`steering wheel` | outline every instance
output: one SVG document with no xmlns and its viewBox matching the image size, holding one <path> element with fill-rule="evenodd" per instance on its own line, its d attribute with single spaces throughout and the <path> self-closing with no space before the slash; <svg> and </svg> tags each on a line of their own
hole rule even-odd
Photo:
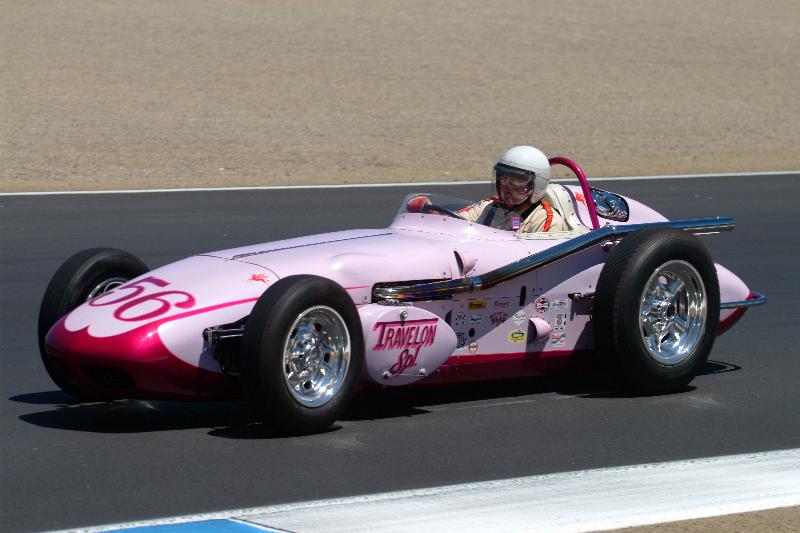
<svg viewBox="0 0 800 533">
<path fill-rule="evenodd" d="M 465 218 L 455 212 L 443 207 L 433 204 L 428 203 L 423 206 L 421 210 L 424 213 L 438 213 L 442 214 L 458 219 L 462 220 L 466 220 Z"/>
</svg>

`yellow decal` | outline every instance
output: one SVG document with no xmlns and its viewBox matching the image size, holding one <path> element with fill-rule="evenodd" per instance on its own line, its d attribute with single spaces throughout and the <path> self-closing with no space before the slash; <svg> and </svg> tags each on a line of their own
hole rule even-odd
<svg viewBox="0 0 800 533">
<path fill-rule="evenodd" d="M 485 309 L 486 307 L 486 301 L 482 299 L 478 300 L 470 300 L 468 306 L 468 310 L 478 310 Z"/>
<path fill-rule="evenodd" d="M 526 338 L 526 332 L 520 329 L 516 329 L 509 332 L 508 337 L 509 342 L 517 344 L 524 342 Z"/>
</svg>

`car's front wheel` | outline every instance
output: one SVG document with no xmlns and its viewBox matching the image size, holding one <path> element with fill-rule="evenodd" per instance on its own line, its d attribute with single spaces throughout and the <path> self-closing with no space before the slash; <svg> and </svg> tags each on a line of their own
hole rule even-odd
<svg viewBox="0 0 800 533">
<path fill-rule="evenodd" d="M 47 372 L 56 385 L 68 394 L 86 400 L 96 399 L 93 395 L 82 389 L 72 378 L 67 367 L 63 361 L 48 354 L 45 348 L 46 335 L 56 322 L 81 304 L 115 288 L 147 272 L 148 268 L 139 258 L 127 252 L 111 248 L 94 248 L 81 251 L 67 259 L 54 274 L 45 292 L 40 309 L 38 324 L 38 340 L 41 357 Z"/>
<path fill-rule="evenodd" d="M 595 342 L 599 353 L 611 362 L 628 386 L 642 393 L 655 394 L 679 390 L 684 387 L 702 370 L 713 345 L 719 317 L 720 294 L 715 266 L 704 246 L 691 234 L 676 229 L 654 228 L 636 231 L 623 238 L 608 258 L 598 281 L 592 314 Z"/>
<path fill-rule="evenodd" d="M 344 413 L 356 389 L 364 358 L 363 337 L 359 316 L 354 304 L 344 289 L 330 280 L 316 276 L 300 275 L 280 279 L 260 297 L 247 321 L 241 350 L 242 366 L 242 382 L 249 402 L 261 419 L 268 425 L 282 432 L 297 434 L 323 431 Z"/>
</svg>

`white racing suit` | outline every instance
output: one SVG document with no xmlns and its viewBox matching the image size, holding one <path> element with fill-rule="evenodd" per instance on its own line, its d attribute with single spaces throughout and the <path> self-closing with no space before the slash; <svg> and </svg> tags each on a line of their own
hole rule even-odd
<svg viewBox="0 0 800 533">
<path fill-rule="evenodd" d="M 507 209 L 503 207 L 498 198 L 493 196 L 480 201 L 468 207 L 458 211 L 459 215 L 470 221 L 502 230 L 515 231 L 524 233 L 531 232 L 563 231 L 567 229 L 559 212 L 551 207 L 549 203 L 543 200 L 535 204 L 526 203 L 513 209 Z"/>
</svg>

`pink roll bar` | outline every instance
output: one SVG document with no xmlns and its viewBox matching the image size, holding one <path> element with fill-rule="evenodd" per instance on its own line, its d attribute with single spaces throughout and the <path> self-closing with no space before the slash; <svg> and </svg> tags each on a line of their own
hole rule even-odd
<svg viewBox="0 0 800 533">
<path fill-rule="evenodd" d="M 570 169 L 577 177 L 583 192 L 586 201 L 586 205 L 588 210 L 590 219 L 594 230 L 599 229 L 600 225 L 596 212 L 595 206 L 589 185 L 585 174 L 579 166 L 573 161 L 564 157 L 554 157 L 549 159 L 549 163 L 552 165 L 563 165 Z"/>
</svg>

